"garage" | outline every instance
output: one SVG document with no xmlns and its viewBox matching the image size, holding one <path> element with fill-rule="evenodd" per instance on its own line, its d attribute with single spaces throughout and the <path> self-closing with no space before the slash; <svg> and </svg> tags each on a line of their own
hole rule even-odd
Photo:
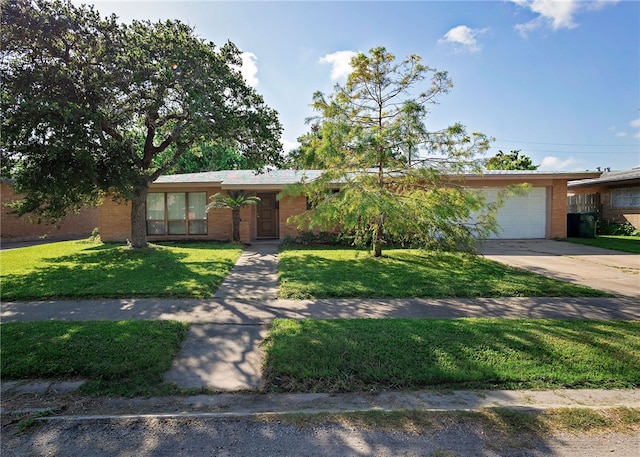
<svg viewBox="0 0 640 457">
<path fill-rule="evenodd" d="M 546 207 L 547 203 L 547 191 L 545 187 L 533 187 L 525 196 L 515 196 L 508 198 L 498 212 L 497 221 L 500 227 L 499 234 L 490 236 L 491 239 L 534 239 L 546 237 L 547 213 Z M 498 189 L 486 189 L 488 202 L 495 202 L 498 191 Z"/>
</svg>

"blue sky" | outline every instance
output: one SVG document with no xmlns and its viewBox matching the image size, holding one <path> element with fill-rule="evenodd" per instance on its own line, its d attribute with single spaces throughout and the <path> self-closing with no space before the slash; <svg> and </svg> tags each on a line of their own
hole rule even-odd
<svg viewBox="0 0 640 457">
<path fill-rule="evenodd" d="M 308 130 L 305 119 L 314 114 L 309 105 L 315 91 L 331 92 L 334 84 L 344 82 L 351 53 L 383 45 L 400 59 L 417 53 L 429 67 L 448 71 L 455 87 L 432 110 L 426 124 L 433 131 L 459 121 L 471 131 L 480 131 L 496 139 L 488 155 L 519 148 L 544 170 L 559 171 L 594 170 L 598 167 L 620 170 L 640 166 L 640 1 L 554 1 L 550 0 L 410 2 L 354 1 L 281 1 L 195 1 L 191 2 L 153 1 L 79 1 L 75 3 L 93 3 L 102 14 L 115 13 L 122 21 L 179 19 L 193 26 L 197 35 L 221 45 L 229 39 L 245 52 L 245 77 L 277 112 L 284 127 L 283 143 L 286 151 L 296 144 L 296 138 Z"/>
</svg>

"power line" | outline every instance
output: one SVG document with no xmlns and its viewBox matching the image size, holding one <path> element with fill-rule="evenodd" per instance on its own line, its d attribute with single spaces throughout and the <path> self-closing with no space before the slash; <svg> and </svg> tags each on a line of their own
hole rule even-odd
<svg viewBox="0 0 640 457">
<path fill-rule="evenodd" d="M 495 142 L 508 142 L 512 143 L 535 144 L 543 145 L 562 146 L 569 146 L 592 147 L 640 147 L 640 142 L 636 144 L 613 145 L 611 144 L 589 144 L 567 143 L 558 143 L 542 142 L 538 142 L 515 140 L 503 139 L 499 139 Z"/>
<path fill-rule="evenodd" d="M 538 152 L 558 154 L 602 154 L 602 155 L 614 153 L 615 154 L 640 154 L 640 150 L 634 151 L 610 151 L 612 150 L 606 151 L 567 151 L 553 150 L 549 150 L 529 149 L 527 148 L 525 152 Z"/>
</svg>

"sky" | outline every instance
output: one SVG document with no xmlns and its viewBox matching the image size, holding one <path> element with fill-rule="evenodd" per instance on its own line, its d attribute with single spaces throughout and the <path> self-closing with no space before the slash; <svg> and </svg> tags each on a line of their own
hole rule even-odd
<svg viewBox="0 0 640 457">
<path fill-rule="evenodd" d="M 344 83 L 349 72 L 349 60 L 356 53 L 383 46 L 400 60 L 414 53 L 421 56 L 425 65 L 448 73 L 455 87 L 431 108 L 426 124 L 429 130 L 439 130 L 459 121 L 471 132 L 481 132 L 495 139 L 487 156 L 519 149 L 544 171 L 578 171 L 602 169 L 621 170 L 640 167 L 640 1 L 596 0 L 408 1 L 171 1 L 163 0 L 113 1 L 73 0 L 77 3 L 92 3 L 103 15 L 115 13 L 122 21 L 179 19 L 195 28 L 195 34 L 220 46 L 230 40 L 243 51 L 244 77 L 278 113 L 284 128 L 282 140 L 285 151 L 297 146 L 297 138 L 310 130 L 305 120 L 315 114 L 310 105 L 315 91 L 331 94 L 335 85 Z"/>
</svg>

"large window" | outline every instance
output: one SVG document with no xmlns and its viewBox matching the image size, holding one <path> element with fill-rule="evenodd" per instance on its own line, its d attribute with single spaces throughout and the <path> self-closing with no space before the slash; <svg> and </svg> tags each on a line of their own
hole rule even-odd
<svg viewBox="0 0 640 457">
<path fill-rule="evenodd" d="M 181 192 L 156 193 L 152 192 L 147 195 L 147 235 L 203 235 L 207 233 L 206 192 L 191 192 L 187 193 Z"/>
<path fill-rule="evenodd" d="M 621 208 L 640 207 L 640 187 L 630 187 L 628 188 L 624 188 L 614 189 L 611 191 L 612 207 L 615 208 Z"/>
</svg>

